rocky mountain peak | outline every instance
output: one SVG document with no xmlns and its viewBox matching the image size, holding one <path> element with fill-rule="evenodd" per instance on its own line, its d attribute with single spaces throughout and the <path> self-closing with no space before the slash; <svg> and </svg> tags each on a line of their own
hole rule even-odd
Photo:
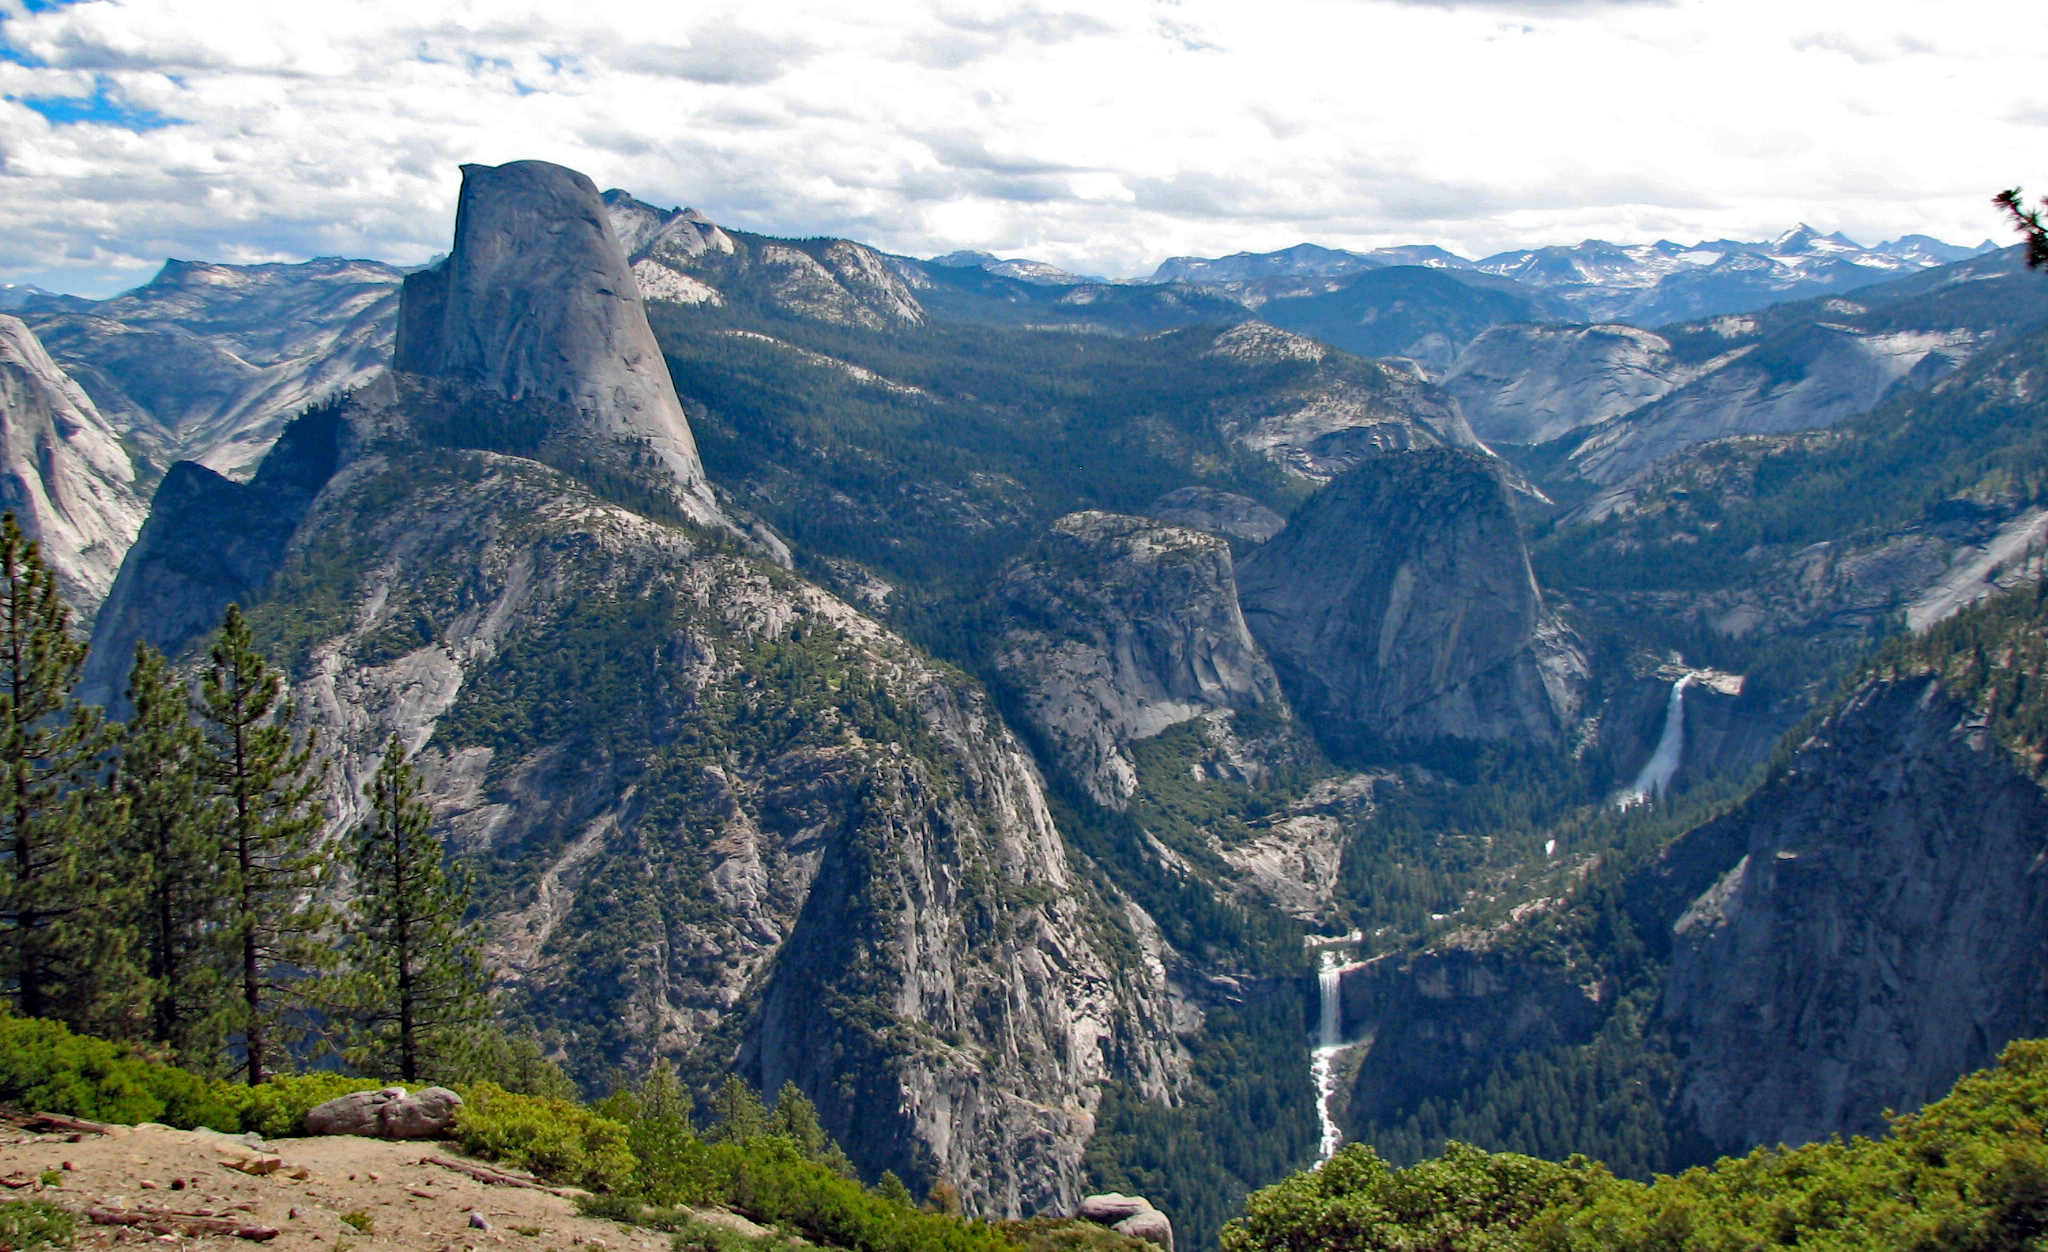
<svg viewBox="0 0 2048 1252">
<path fill-rule="evenodd" d="M 538 160 L 496 166 L 464 165 L 453 250 L 443 263 L 406 278 L 393 363 L 401 371 L 451 378 L 513 399 L 536 397 L 581 413 L 588 437 L 650 453 L 672 475 L 678 503 L 702 521 L 717 518 L 692 433 L 646 315 L 639 290 L 603 200 L 586 175 Z"/>
<path fill-rule="evenodd" d="M 1245 560 L 1238 573 L 1246 620 L 1274 663 L 1297 709 L 1337 737 L 1557 740 L 1577 712 L 1586 661 L 1543 606 L 1502 473 L 1494 459 L 1463 449 L 1424 448 L 1378 456 L 1339 476 L 1301 508 L 1277 536 Z"/>
</svg>

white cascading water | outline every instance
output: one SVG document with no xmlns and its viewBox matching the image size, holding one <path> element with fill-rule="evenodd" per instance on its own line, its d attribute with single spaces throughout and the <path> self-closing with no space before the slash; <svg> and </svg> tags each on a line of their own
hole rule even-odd
<svg viewBox="0 0 2048 1252">
<path fill-rule="evenodd" d="M 1687 673 L 1673 683 L 1667 702 L 1665 721 L 1659 741 L 1633 783 L 1622 795 L 1618 803 L 1623 807 L 1644 803 L 1667 790 L 1680 765 L 1684 744 L 1684 693 L 1694 680 L 1694 675 Z"/>
<path fill-rule="evenodd" d="M 1319 955 L 1319 1023 L 1317 1044 L 1312 1053 L 1311 1074 L 1316 1092 L 1318 1120 L 1321 1134 L 1318 1161 L 1327 1161 L 1342 1144 L 1342 1133 L 1333 1118 L 1330 1107 L 1335 1090 L 1335 1058 L 1344 1048 L 1341 1017 L 1341 977 L 1343 970 L 1334 952 L 1326 950 Z"/>
</svg>

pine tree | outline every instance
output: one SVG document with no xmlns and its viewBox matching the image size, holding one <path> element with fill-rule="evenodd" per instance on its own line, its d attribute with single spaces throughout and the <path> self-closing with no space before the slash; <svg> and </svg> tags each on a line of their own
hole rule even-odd
<svg viewBox="0 0 2048 1252">
<path fill-rule="evenodd" d="M 229 971 L 223 938 L 230 915 L 222 888 L 228 868 L 221 838 L 224 822 L 199 773 L 204 737 L 194 721 L 186 689 L 162 653 L 139 641 L 127 689 L 133 717 L 121 730 L 113 788 L 127 805 L 123 847 L 141 885 L 137 919 L 149 995 L 147 1031 L 185 1064 L 207 1066 L 219 1055 Z"/>
<path fill-rule="evenodd" d="M 251 631 L 238 606 L 230 604 L 212 650 L 196 707 L 203 725 L 202 773 L 221 807 L 221 840 L 228 860 L 229 937 L 239 998 L 233 1019 L 242 1049 L 242 1071 L 249 1085 L 262 1084 L 270 1075 L 288 1040 L 283 1035 L 300 981 L 330 964 L 329 949 L 319 940 L 327 916 L 309 898 L 324 877 L 330 858 L 318 839 L 323 817 L 313 740 L 297 745 L 289 727 L 294 706 L 282 697 L 282 679 L 253 645 Z"/>
<path fill-rule="evenodd" d="M 356 891 L 347 957 L 351 964 L 344 999 L 355 1025 L 356 1042 L 346 1055 L 362 1073 L 396 1073 L 407 1082 L 418 1081 L 426 1070 L 446 1078 L 450 1054 L 491 1013 L 479 929 L 463 922 L 469 899 L 469 875 L 446 868 L 444 843 L 432 832 L 433 810 L 419 797 L 419 780 L 395 734 L 370 785 L 371 815 L 356 831 L 353 849 Z"/>
<path fill-rule="evenodd" d="M 768 1134 L 768 1111 L 758 1095 L 742 1078 L 729 1075 L 714 1094 L 712 1100 L 714 1124 L 703 1137 L 712 1141 L 738 1141 Z"/>
<path fill-rule="evenodd" d="M 57 588 L 56 578 L 10 512 L 0 518 L 0 777 L 0 978 L 22 1016 L 60 1018 L 75 1026 L 117 1034 L 129 1007 L 122 999 L 134 986 L 125 880 L 114 872 L 105 831 L 111 817 L 104 790 L 86 785 L 96 777 L 109 740 L 99 713 L 71 697 L 87 651 L 71 632 L 70 613 Z"/>
<path fill-rule="evenodd" d="M 850 1160 L 822 1127 L 814 1104 L 792 1080 L 785 1083 L 778 1093 L 773 1110 L 768 1119 L 767 1133 L 787 1139 L 796 1145 L 808 1159 L 830 1167 L 843 1176 L 852 1177 L 855 1171 Z"/>
<path fill-rule="evenodd" d="M 915 1207 L 914 1197 L 905 1183 L 893 1171 L 885 1170 L 878 1181 L 875 1189 L 880 1196 L 892 1203 L 906 1207 Z"/>
</svg>

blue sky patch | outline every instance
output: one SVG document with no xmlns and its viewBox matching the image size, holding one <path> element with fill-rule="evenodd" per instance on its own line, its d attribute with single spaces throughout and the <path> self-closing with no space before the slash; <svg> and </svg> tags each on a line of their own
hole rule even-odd
<svg viewBox="0 0 2048 1252">
<path fill-rule="evenodd" d="M 112 126 L 141 133 L 178 124 L 180 119 L 166 116 L 154 110 L 129 105 L 111 96 L 106 78 L 96 76 L 93 93 L 89 96 L 49 97 L 8 97 L 41 114 L 55 124 L 91 124 Z"/>
</svg>

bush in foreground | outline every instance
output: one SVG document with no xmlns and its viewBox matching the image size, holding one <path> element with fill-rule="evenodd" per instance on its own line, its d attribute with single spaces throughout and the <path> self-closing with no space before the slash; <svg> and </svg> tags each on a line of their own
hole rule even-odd
<svg viewBox="0 0 2048 1252">
<path fill-rule="evenodd" d="M 1583 1158 L 1559 1164 L 1453 1144 L 1442 1157 L 1404 1170 L 1391 1170 L 1366 1146 L 1349 1147 L 1324 1166 L 1255 1194 L 1221 1238 L 1225 1252 L 1752 1252 L 1783 1248 L 1827 1252 L 1881 1248 L 1928 1252 L 2012 1252 L 2048 1248 L 2048 1040 L 2013 1042 L 1996 1067 L 1964 1077 L 1947 1097 L 1894 1122 L 1888 1138 L 1827 1141 L 1793 1149 L 1764 1149 L 1645 1184 L 1619 1179 Z"/>
</svg>

